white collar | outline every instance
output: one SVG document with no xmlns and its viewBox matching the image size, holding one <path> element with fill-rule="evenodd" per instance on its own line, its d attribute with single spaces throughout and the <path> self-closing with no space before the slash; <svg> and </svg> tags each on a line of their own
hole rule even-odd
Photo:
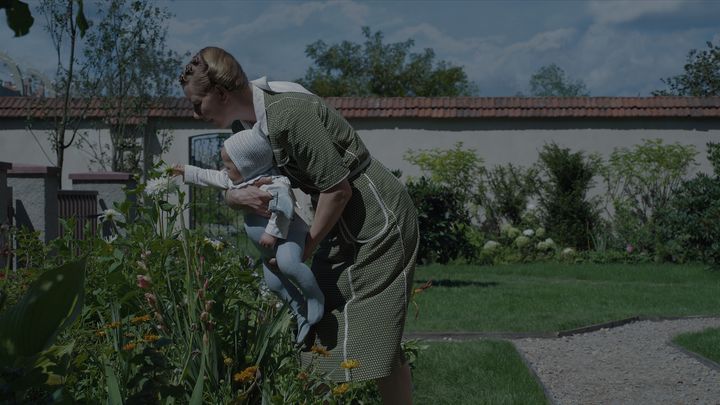
<svg viewBox="0 0 720 405">
<path fill-rule="evenodd" d="M 268 91 L 276 93 L 295 92 L 309 94 L 313 94 L 298 83 L 277 81 L 268 82 L 266 77 L 264 76 L 250 82 L 253 94 L 253 106 L 257 122 L 262 133 L 267 135 L 269 131 L 265 106 L 265 98 L 264 91 Z M 243 121 L 243 125 L 247 130 L 253 126 L 247 122 Z"/>
</svg>

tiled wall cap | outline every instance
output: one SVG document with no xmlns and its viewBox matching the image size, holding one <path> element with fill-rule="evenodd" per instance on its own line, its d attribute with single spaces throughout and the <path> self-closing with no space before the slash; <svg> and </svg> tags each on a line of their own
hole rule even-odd
<svg viewBox="0 0 720 405">
<path fill-rule="evenodd" d="M 91 181 L 95 182 L 110 181 L 124 181 L 131 180 L 133 177 L 131 173 L 119 172 L 88 172 L 84 173 L 73 173 L 69 174 L 68 178 L 74 182 L 81 181 Z"/>
<path fill-rule="evenodd" d="M 41 175 L 45 174 L 50 175 L 56 175 L 56 176 L 60 174 L 60 169 L 57 167 L 34 165 L 20 164 L 13 163 L 12 168 L 8 170 L 8 174 L 13 175 Z"/>
</svg>

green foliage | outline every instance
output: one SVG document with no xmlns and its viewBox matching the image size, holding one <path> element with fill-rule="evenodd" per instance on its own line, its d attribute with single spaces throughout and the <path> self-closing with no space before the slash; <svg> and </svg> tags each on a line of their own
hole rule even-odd
<svg viewBox="0 0 720 405">
<path fill-rule="evenodd" d="M 709 142 L 706 144 L 707 148 L 707 156 L 708 160 L 713 168 L 715 176 L 720 176 L 720 143 L 713 142 Z"/>
<path fill-rule="evenodd" d="M 614 225 L 621 242 L 628 243 L 643 251 L 653 251 L 657 233 L 656 214 L 665 208 L 672 197 L 677 191 L 693 163 L 697 153 L 694 147 L 678 144 L 665 145 L 660 138 L 653 140 L 645 140 L 643 144 L 634 146 L 632 149 L 618 148 L 612 153 L 604 170 L 604 176 L 607 187 L 607 196 L 614 209 Z"/>
<path fill-rule="evenodd" d="M 530 79 L 530 92 L 532 96 L 539 97 L 585 97 L 590 95 L 585 85 L 581 80 L 574 81 L 565 75 L 565 71 L 555 64 L 551 64 L 546 66 L 542 66 Z"/>
<path fill-rule="evenodd" d="M 593 177 L 598 173 L 601 164 L 599 157 L 592 155 L 586 157 L 582 151 L 571 153 L 569 149 L 560 147 L 554 143 L 544 145 L 539 155 L 539 169 L 543 182 L 539 194 L 539 208 L 542 222 L 549 235 L 559 244 L 580 249 L 592 249 L 592 233 L 598 222 L 599 214 L 596 202 L 589 199 L 587 193 L 593 185 Z"/>
<path fill-rule="evenodd" d="M 420 244 L 418 256 L 419 261 L 425 263 L 433 262 L 446 263 L 457 258 L 463 253 L 468 254 L 473 251 L 472 245 L 468 239 L 465 227 L 470 220 L 461 195 L 457 190 L 446 185 L 436 183 L 422 176 L 418 181 L 409 181 L 406 186 L 418 212 L 418 216 L 420 235 Z"/>
<path fill-rule="evenodd" d="M 654 91 L 652 94 L 656 96 L 666 96 L 670 95 L 685 96 L 720 96 L 720 46 L 714 45 L 709 40 L 706 44 L 708 49 L 703 51 L 693 49 L 688 53 L 686 63 L 684 66 L 684 73 L 661 80 L 668 88 L 664 90 Z"/>
<path fill-rule="evenodd" d="M 313 62 L 313 66 L 309 67 L 304 78 L 297 81 L 319 96 L 378 96 L 382 97 L 409 96 L 450 96 L 471 95 L 475 92 L 473 83 L 469 81 L 462 67 L 457 67 L 445 61 L 435 62 L 435 55 L 433 49 L 425 49 L 423 53 L 410 53 L 410 49 L 415 45 L 411 38 L 403 42 L 384 44 L 382 32 L 372 33 L 369 27 L 363 27 L 362 31 L 366 41 L 363 45 L 345 41 L 330 46 L 321 39 L 307 46 L 306 54 Z"/>
<path fill-rule="evenodd" d="M 498 165 L 487 172 L 487 193 L 484 194 L 481 202 L 485 215 L 484 227 L 493 232 L 498 232 L 502 223 L 519 225 L 523 223 L 528 204 L 538 191 L 538 170 L 533 167 L 526 169 L 509 163 L 505 165 Z"/>
<path fill-rule="evenodd" d="M 56 268 L 46 271 L 30 284 L 26 292 L 15 305 L 0 313 L 0 383 L 0 400 L 12 403 L 30 403 L 36 401 L 46 401 L 54 395 L 59 395 L 61 390 L 57 387 L 66 373 L 70 353 L 74 342 L 69 342 L 64 346 L 54 346 L 58 333 L 73 323 L 82 310 L 84 294 L 85 261 L 68 263 Z M 5 289 L 4 281 L 0 286 L 1 290 Z"/>
<path fill-rule="evenodd" d="M 0 3 L 0 9 L 5 9 L 6 18 L 8 27 L 14 32 L 14 36 L 17 37 L 23 36 L 28 33 L 34 22 L 31 12 L 27 3 L 17 0 L 7 0 Z"/>
<path fill-rule="evenodd" d="M 718 223 L 720 216 L 720 178 L 708 176 L 700 172 L 696 177 L 683 183 L 675 192 L 668 204 L 659 214 L 658 254 L 662 259 L 683 262 L 691 260 L 701 260 L 705 263 L 715 268 L 720 268 L 720 227 Z"/>
</svg>

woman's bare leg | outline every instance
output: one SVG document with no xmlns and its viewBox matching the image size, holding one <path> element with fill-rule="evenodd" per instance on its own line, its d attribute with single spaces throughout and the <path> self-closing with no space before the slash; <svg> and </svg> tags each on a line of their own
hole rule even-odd
<svg viewBox="0 0 720 405">
<path fill-rule="evenodd" d="M 400 366 L 395 368 L 389 376 L 377 380 L 377 385 L 383 401 L 385 405 L 412 405 L 411 380 L 411 374 L 409 365 L 405 362 Z"/>
</svg>

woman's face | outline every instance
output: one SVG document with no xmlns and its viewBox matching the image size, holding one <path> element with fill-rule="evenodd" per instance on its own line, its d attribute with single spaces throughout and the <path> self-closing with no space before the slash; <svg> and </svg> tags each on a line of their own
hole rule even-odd
<svg viewBox="0 0 720 405">
<path fill-rule="evenodd" d="M 232 111 L 230 104 L 229 93 L 218 86 L 213 86 L 207 91 L 199 88 L 195 81 L 191 79 L 183 88 L 185 95 L 191 102 L 193 106 L 194 116 L 195 119 L 201 119 L 214 125 L 219 128 L 228 128 L 231 124 L 233 120 Z"/>
<path fill-rule="evenodd" d="M 241 183 L 244 179 L 235 165 L 229 157 L 224 147 L 220 151 L 222 161 L 224 166 L 231 181 L 236 184 Z"/>
</svg>

